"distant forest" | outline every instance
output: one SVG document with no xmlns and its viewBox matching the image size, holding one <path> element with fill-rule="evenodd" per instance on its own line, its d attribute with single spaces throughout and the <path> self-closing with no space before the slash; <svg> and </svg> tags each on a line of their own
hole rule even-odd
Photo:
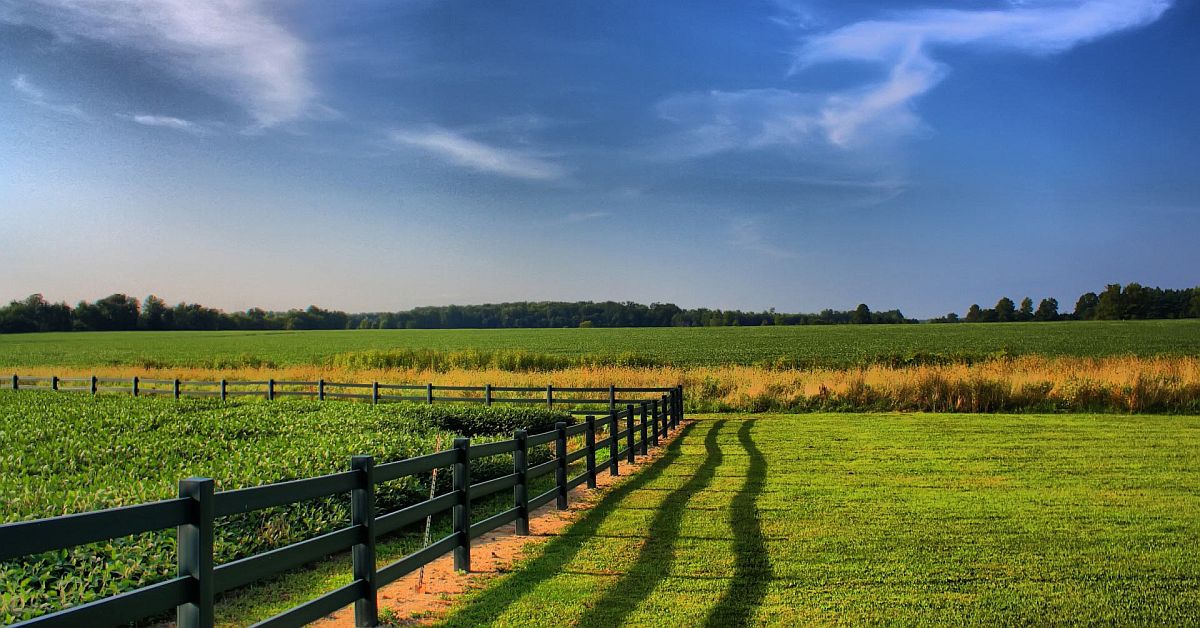
<svg viewBox="0 0 1200 628">
<path fill-rule="evenodd" d="M 826 310 L 817 314 L 792 314 L 710 309 L 682 309 L 670 303 L 645 305 L 628 302 L 520 302 L 482 305 L 421 307 L 406 311 L 354 314 L 315 307 L 274 312 L 257 308 L 231 313 L 193 303 L 180 303 L 171 307 L 153 294 L 142 301 L 118 293 L 93 302 L 83 301 L 72 307 L 66 303 L 48 303 L 39 293 L 0 309 L 0 333 L 57 331 L 194 330 L 281 330 L 516 328 L 714 326 L 801 325 L 814 324 L 886 324 L 919 322 L 905 317 L 899 310 L 873 312 L 864 304 L 851 311 Z"/>
<path fill-rule="evenodd" d="M 865 303 L 850 311 L 825 310 L 814 315 L 710 309 L 684 309 L 672 304 L 657 303 L 646 305 L 628 302 L 522 302 L 460 306 L 456 305 L 421 307 L 405 311 L 355 314 L 315 307 L 277 312 L 257 308 L 231 313 L 189 302 L 170 306 L 153 294 L 143 301 L 118 293 L 92 302 L 82 301 L 73 307 L 64 302 L 51 303 L 37 293 L 0 309 L 0 333 L 63 331 L 194 330 L 433 329 L 479 328 L 643 327 L 684 327 L 918 323 L 896 310 L 873 312 Z M 1090 292 L 1080 296 L 1072 313 L 1062 313 L 1055 298 L 1042 299 L 1036 308 L 1028 296 L 1018 305 L 1005 296 L 992 309 L 973 304 L 962 318 L 956 312 L 931 320 L 936 323 L 1200 318 L 1200 287 L 1182 290 L 1149 288 L 1133 283 L 1123 286 L 1114 283 L 1098 294 Z"/>
<path fill-rule="evenodd" d="M 1188 289 L 1166 289 L 1145 287 L 1137 283 L 1125 285 L 1110 284 L 1100 293 L 1089 292 L 1079 296 L 1072 313 L 1060 313 L 1058 301 L 1053 298 L 1042 299 L 1035 310 L 1032 299 L 1025 297 L 1018 307 L 1009 297 L 1002 297 L 994 307 L 985 309 L 976 304 L 971 305 L 964 317 L 951 313 L 929 321 L 936 323 L 1012 322 L 1074 320 L 1138 320 L 1192 318 L 1200 317 L 1200 287 Z"/>
</svg>

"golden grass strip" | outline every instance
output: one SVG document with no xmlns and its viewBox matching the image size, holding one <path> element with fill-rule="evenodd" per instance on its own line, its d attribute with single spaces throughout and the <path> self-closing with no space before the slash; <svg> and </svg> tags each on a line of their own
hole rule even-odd
<svg viewBox="0 0 1200 628">
<path fill-rule="evenodd" d="M 368 368 L 301 366 L 274 368 L 146 368 L 115 366 L 88 368 L 43 367 L 18 369 L 20 375 L 75 377 L 94 375 L 105 377 L 179 378 L 186 380 L 318 380 L 412 384 L 524 386 L 597 386 L 642 387 L 683 383 L 689 409 L 701 411 L 947 411 L 951 412 L 1066 411 L 1200 413 L 1200 357 L 1123 357 L 1081 358 L 1024 356 L 976 363 L 901 367 L 869 366 L 853 369 L 775 369 L 753 366 L 671 367 L 585 366 L 525 373 L 494 368 L 437 370 L 416 368 Z"/>
</svg>

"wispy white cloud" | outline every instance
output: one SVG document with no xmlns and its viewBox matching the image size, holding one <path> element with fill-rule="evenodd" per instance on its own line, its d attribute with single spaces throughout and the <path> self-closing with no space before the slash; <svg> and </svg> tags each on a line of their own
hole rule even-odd
<svg viewBox="0 0 1200 628">
<path fill-rule="evenodd" d="M 829 142 L 841 146 L 856 144 L 867 130 L 909 131 L 917 125 L 911 102 L 937 85 L 947 75 L 948 67 L 934 58 L 933 51 L 939 47 L 965 47 L 1039 55 L 1062 52 L 1090 41 L 1155 22 L 1170 6 L 1170 0 L 1044 0 L 1021 3 L 1006 10 L 921 10 L 901 15 L 895 19 L 863 21 L 808 39 L 797 51 L 795 71 L 825 63 L 853 61 L 877 64 L 887 69 L 887 78 L 853 92 L 831 96 L 820 110 L 821 122 Z"/>
<path fill-rule="evenodd" d="M 733 91 L 714 90 L 710 92 L 674 95 L 658 103 L 657 112 L 662 118 L 679 124 L 684 128 L 665 150 L 668 157 L 691 158 L 738 150 L 755 150 L 782 144 L 790 145 L 805 144 L 818 137 L 820 132 L 818 111 L 822 100 L 818 96 L 779 89 L 768 88 Z"/>
<path fill-rule="evenodd" d="M 790 259 L 795 257 L 795 252 L 772 243 L 767 236 L 760 218 L 753 216 L 741 216 L 733 219 L 729 224 L 730 245 L 739 249 L 777 260 Z"/>
<path fill-rule="evenodd" d="M 610 216 L 611 214 L 606 211 L 589 211 L 585 212 L 569 212 L 564 219 L 565 222 L 572 223 L 578 223 L 602 219 Z"/>
<path fill-rule="evenodd" d="M 735 150 L 754 150 L 772 146 L 831 147 L 842 150 L 879 147 L 919 131 L 925 126 L 913 107 L 916 100 L 934 88 L 949 73 L 949 67 L 934 57 L 939 48 L 958 47 L 1034 55 L 1055 54 L 1120 31 L 1141 27 L 1156 21 L 1171 5 L 1170 0 L 1028 0 L 1001 10 L 922 10 L 899 13 L 888 19 L 862 21 L 816 35 L 803 34 L 791 73 L 803 76 L 803 71 L 817 65 L 842 62 L 865 63 L 883 68 L 885 78 L 840 91 L 802 92 L 780 89 L 753 89 L 676 95 L 659 103 L 659 113 L 663 118 L 678 121 L 685 129 L 674 144 L 680 156 L 701 156 Z"/>
<path fill-rule="evenodd" d="M 45 92 L 30 81 L 27 76 L 23 74 L 19 74 L 10 82 L 13 88 L 26 99 L 34 101 L 45 101 Z"/>
<path fill-rule="evenodd" d="M 12 87 L 26 102 L 53 111 L 58 114 L 75 118 L 81 120 L 88 120 L 89 118 L 78 105 L 74 104 L 58 102 L 50 98 L 45 90 L 35 84 L 24 74 L 18 74 L 10 83 Z"/>
<path fill-rule="evenodd" d="M 136 0 L 0 0 L 0 19 L 48 31 L 66 40 L 87 39 L 144 53 L 148 63 L 158 65 L 196 87 L 244 107 L 259 127 L 270 127 L 307 116 L 316 93 L 307 76 L 305 44 L 268 15 L 261 0 Z"/>
<path fill-rule="evenodd" d="M 121 115 L 120 117 L 141 125 L 164 128 L 194 134 L 201 134 L 205 132 L 205 128 L 194 122 L 176 117 L 160 115 L 144 114 Z"/>
<path fill-rule="evenodd" d="M 806 29 L 811 28 L 819 22 L 809 3 L 798 0 L 772 0 L 778 11 L 768 19 L 777 24 L 792 29 Z"/>
<path fill-rule="evenodd" d="M 388 137 L 395 144 L 420 148 L 450 163 L 478 171 L 514 178 L 533 180 L 552 180 L 564 178 L 568 172 L 561 166 L 521 150 L 492 146 L 445 128 L 431 126 L 420 129 L 391 131 Z"/>
</svg>

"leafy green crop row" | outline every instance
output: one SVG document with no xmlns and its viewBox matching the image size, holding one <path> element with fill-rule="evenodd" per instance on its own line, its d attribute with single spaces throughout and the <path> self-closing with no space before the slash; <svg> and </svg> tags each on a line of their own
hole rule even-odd
<svg viewBox="0 0 1200 628">
<path fill-rule="evenodd" d="M 446 449 L 456 435 L 470 434 L 478 441 L 493 440 L 523 426 L 536 431 L 557 421 L 571 421 L 569 415 L 540 408 L 399 404 L 378 406 L 350 403 L 323 404 L 311 401 L 221 403 L 213 400 L 133 399 L 121 396 L 92 397 L 27 391 L 0 393 L 0 503 L 4 504 L 0 521 L 8 522 L 46 517 L 175 497 L 178 479 L 195 475 L 215 478 L 218 491 L 315 476 L 348 469 L 351 455 L 372 454 L 378 464 L 432 452 L 439 439 Z M 6 623 L 155 582 L 169 576 L 174 570 L 174 531 L 163 531 L 45 554 L 0 565 L 0 619 Z M 345 525 L 349 520 L 349 497 L 338 496 L 221 519 L 215 549 L 219 563 L 295 542 Z M 429 497 L 428 475 L 388 482 L 377 489 L 380 510 L 385 512 Z M 511 473 L 511 456 L 473 461 L 472 473 L 476 480 Z M 531 463 L 550 459 L 545 447 L 531 452 Z M 448 488 L 449 473 L 440 474 L 439 491 Z"/>
</svg>

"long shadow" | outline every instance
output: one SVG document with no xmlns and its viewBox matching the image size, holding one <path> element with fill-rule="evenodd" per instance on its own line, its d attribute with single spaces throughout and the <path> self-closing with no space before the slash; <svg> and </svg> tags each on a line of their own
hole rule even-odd
<svg viewBox="0 0 1200 628">
<path fill-rule="evenodd" d="M 731 505 L 730 525 L 734 535 L 735 569 L 733 580 L 718 602 L 711 610 L 705 623 L 708 627 L 743 626 L 750 625 L 752 612 L 761 604 L 773 575 L 773 571 L 762 532 L 759 513 L 756 502 L 764 487 L 767 475 L 767 461 L 752 439 L 751 431 L 756 420 L 752 419 L 742 423 L 738 433 L 739 441 L 750 457 L 746 479 Z"/>
<path fill-rule="evenodd" d="M 675 547 L 688 501 L 692 496 L 710 483 L 723 457 L 716 439 L 726 420 L 718 420 L 710 427 L 705 439 L 706 458 L 687 482 L 667 495 L 659 506 L 655 516 L 648 528 L 645 542 L 634 565 L 593 604 L 578 622 L 579 626 L 607 627 L 622 625 L 627 617 L 643 600 L 647 599 L 659 582 L 668 575 L 675 558 Z"/>
<path fill-rule="evenodd" d="M 658 479 L 681 456 L 681 445 L 697 424 L 688 422 L 670 444 L 662 456 L 647 468 L 643 469 L 634 477 L 615 488 L 559 536 L 547 542 L 538 557 L 520 566 L 511 577 L 482 592 L 440 623 L 447 626 L 477 626 L 491 623 L 509 607 L 541 583 L 561 573 L 566 565 L 572 561 L 582 548 L 584 539 L 594 536 L 604 522 L 631 494 Z M 715 433 L 715 426 L 709 428 L 711 434 Z"/>
</svg>

